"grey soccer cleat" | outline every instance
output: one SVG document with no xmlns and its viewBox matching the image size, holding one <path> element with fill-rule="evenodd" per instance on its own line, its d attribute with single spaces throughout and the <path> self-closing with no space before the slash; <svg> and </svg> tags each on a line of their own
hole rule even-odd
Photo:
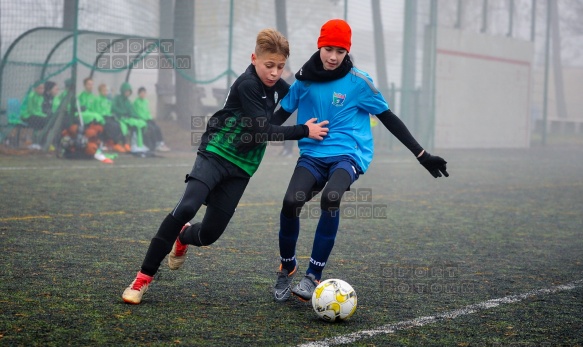
<svg viewBox="0 0 583 347">
<path fill-rule="evenodd" d="M 316 280 L 314 275 L 310 273 L 304 276 L 298 284 L 292 289 L 292 293 L 298 297 L 301 301 L 311 301 L 313 292 L 320 282 L 319 280 Z"/>
<path fill-rule="evenodd" d="M 277 273 L 277 278 L 276 283 L 274 286 L 274 297 L 275 301 L 279 302 L 283 302 L 288 300 L 291 295 L 291 284 L 293 279 L 297 273 L 298 269 L 297 265 L 291 273 L 290 273 L 280 265 L 279 271 Z"/>
</svg>

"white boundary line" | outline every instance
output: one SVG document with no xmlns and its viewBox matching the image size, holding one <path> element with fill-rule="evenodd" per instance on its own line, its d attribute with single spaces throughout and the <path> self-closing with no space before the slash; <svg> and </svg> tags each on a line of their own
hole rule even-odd
<svg viewBox="0 0 583 347">
<path fill-rule="evenodd" d="M 298 347 L 326 347 L 330 346 L 350 343 L 367 338 L 370 338 L 379 335 L 393 334 L 400 330 L 407 330 L 416 327 L 420 327 L 431 324 L 440 322 L 444 319 L 454 319 L 458 317 L 468 315 L 505 304 L 509 304 L 519 302 L 531 297 L 559 292 L 572 290 L 583 285 L 583 279 L 565 284 L 543 289 L 534 290 L 521 294 L 508 296 L 489 300 L 466 306 L 462 308 L 430 316 L 421 317 L 409 320 L 382 326 L 368 330 L 363 330 L 352 333 L 329 338 L 319 341 L 298 345 Z"/>
</svg>

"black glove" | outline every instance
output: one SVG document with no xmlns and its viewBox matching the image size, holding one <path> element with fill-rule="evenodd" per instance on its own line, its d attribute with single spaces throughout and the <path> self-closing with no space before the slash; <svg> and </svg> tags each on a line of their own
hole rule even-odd
<svg viewBox="0 0 583 347">
<path fill-rule="evenodd" d="M 430 155 L 426 150 L 421 157 L 417 158 L 421 165 L 425 167 L 434 178 L 442 177 L 442 172 L 445 177 L 450 177 L 446 170 L 446 166 L 447 162 L 442 158 L 438 156 L 434 156 Z"/>
</svg>

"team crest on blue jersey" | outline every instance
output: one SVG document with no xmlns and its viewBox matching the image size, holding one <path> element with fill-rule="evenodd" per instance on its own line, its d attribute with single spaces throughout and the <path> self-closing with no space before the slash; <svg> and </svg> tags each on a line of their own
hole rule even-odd
<svg viewBox="0 0 583 347">
<path fill-rule="evenodd" d="M 333 99 L 332 104 L 335 106 L 343 106 L 343 104 L 346 98 L 346 94 L 343 94 L 334 92 L 333 95 Z"/>
</svg>

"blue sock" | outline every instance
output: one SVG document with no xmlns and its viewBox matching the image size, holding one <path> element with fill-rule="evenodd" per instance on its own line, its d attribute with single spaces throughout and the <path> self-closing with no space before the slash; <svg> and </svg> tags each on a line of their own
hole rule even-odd
<svg viewBox="0 0 583 347">
<path fill-rule="evenodd" d="M 322 272 L 325 266 L 329 256 L 333 248 L 339 224 L 340 214 L 339 210 L 331 211 L 331 212 L 322 210 L 318 225 L 316 231 L 311 255 L 309 267 L 306 274 L 313 274 L 317 280 L 321 279 Z"/>
<path fill-rule="evenodd" d="M 279 243 L 280 253 L 282 268 L 292 272 L 296 266 L 295 250 L 300 228 L 299 217 L 293 217 L 289 218 L 280 213 L 280 220 Z"/>
</svg>

